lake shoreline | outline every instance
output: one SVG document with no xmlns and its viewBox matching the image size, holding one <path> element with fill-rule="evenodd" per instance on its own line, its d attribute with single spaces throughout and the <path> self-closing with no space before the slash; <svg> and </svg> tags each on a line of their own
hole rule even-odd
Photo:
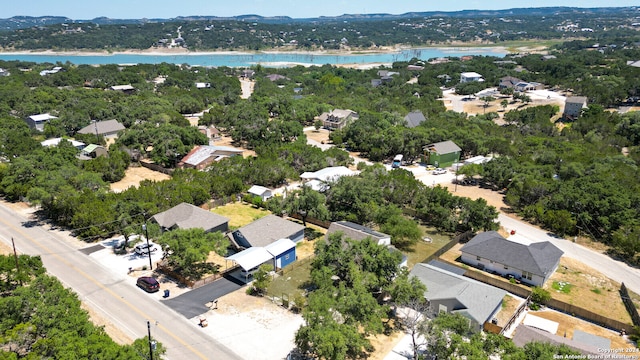
<svg viewBox="0 0 640 360">
<path fill-rule="evenodd" d="M 484 50 L 498 54 L 504 54 L 510 52 L 506 46 L 498 45 L 470 45 L 458 44 L 459 45 L 443 46 L 405 47 L 387 47 L 378 49 L 362 50 L 317 50 L 313 51 L 269 49 L 270 50 L 252 51 L 240 50 L 236 51 L 228 50 L 213 51 L 209 50 L 205 51 L 193 51 L 186 49 L 151 48 L 143 50 L 131 49 L 114 51 L 76 50 L 61 51 L 55 50 L 10 50 L 0 49 L 0 55 L 28 55 L 63 56 L 103 56 L 124 55 L 181 56 L 234 55 L 282 54 L 319 55 L 335 55 L 339 56 L 385 54 L 395 54 L 407 51 L 435 50 L 444 52 L 459 53 L 465 52 L 471 49 L 476 50 Z"/>
</svg>

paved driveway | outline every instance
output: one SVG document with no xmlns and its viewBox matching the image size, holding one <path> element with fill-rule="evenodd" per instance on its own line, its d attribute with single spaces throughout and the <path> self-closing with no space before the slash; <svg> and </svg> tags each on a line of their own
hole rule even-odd
<svg viewBox="0 0 640 360">
<path fill-rule="evenodd" d="M 189 319 L 203 314 L 212 309 L 212 301 L 237 290 L 246 284 L 231 276 L 226 276 L 211 283 L 196 289 L 191 290 L 176 297 L 165 300 L 162 300 L 163 303 L 184 316 Z"/>
</svg>

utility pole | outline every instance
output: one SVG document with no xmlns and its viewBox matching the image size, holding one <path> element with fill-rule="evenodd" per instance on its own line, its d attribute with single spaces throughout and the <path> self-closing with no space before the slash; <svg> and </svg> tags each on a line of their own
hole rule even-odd
<svg viewBox="0 0 640 360">
<path fill-rule="evenodd" d="M 151 337 L 150 327 L 150 323 L 151 322 L 147 321 L 148 333 L 148 340 L 150 355 L 150 360 L 153 360 L 153 347 Z"/>
<path fill-rule="evenodd" d="M 147 245 L 147 249 L 149 260 L 149 266 L 150 270 L 152 270 L 152 266 L 151 249 L 149 242 L 148 230 L 146 224 L 147 223 L 143 224 L 142 223 L 142 227 L 145 232 L 145 234 Z"/>
</svg>

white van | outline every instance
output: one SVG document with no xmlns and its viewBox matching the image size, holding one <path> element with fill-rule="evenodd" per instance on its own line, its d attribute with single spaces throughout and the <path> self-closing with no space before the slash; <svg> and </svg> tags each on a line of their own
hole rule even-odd
<svg viewBox="0 0 640 360">
<path fill-rule="evenodd" d="M 402 165 L 403 155 L 401 154 L 399 154 L 395 156 L 392 163 L 392 168 L 398 168 Z"/>
</svg>

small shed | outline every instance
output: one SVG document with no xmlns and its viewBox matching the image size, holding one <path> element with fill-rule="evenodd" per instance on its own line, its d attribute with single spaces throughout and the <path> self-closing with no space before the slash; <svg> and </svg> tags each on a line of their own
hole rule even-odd
<svg viewBox="0 0 640 360">
<path fill-rule="evenodd" d="M 253 185 L 248 191 L 249 194 L 260 197 L 262 201 L 266 201 L 267 200 L 273 196 L 272 190 L 262 186 L 257 185 Z"/>
<path fill-rule="evenodd" d="M 284 238 L 263 247 L 273 256 L 274 262 L 274 269 L 281 269 L 290 264 L 296 260 L 296 244 L 288 238 Z"/>
</svg>

